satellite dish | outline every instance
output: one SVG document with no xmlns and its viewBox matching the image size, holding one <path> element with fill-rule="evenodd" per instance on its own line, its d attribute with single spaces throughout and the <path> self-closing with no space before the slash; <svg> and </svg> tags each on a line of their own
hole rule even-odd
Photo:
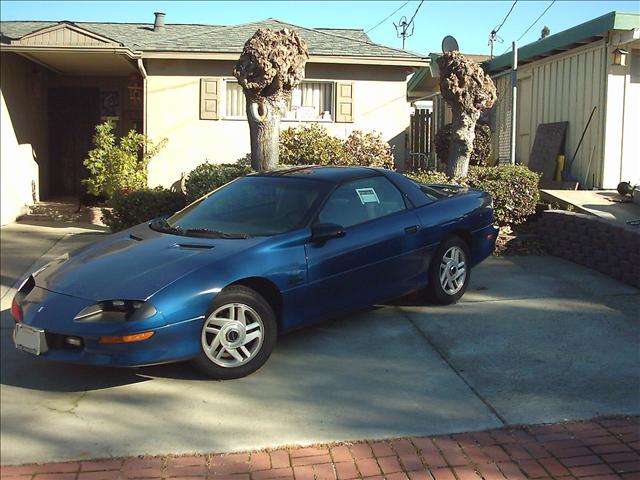
<svg viewBox="0 0 640 480">
<path fill-rule="evenodd" d="M 442 52 L 444 53 L 454 51 L 459 51 L 459 48 L 458 43 L 454 37 L 449 35 L 448 35 L 446 36 L 445 36 L 442 42 Z"/>
</svg>

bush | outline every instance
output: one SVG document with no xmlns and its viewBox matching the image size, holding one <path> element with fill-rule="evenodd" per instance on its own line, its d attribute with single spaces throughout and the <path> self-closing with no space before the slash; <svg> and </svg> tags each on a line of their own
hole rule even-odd
<svg viewBox="0 0 640 480">
<path fill-rule="evenodd" d="M 317 124 L 312 124 L 308 127 L 302 126 L 287 128 L 281 132 L 279 145 L 280 155 L 280 164 L 291 165 L 333 165 L 337 163 L 342 147 L 342 141 L 336 137 L 330 135 L 325 128 Z"/>
<path fill-rule="evenodd" d="M 426 184 L 455 184 L 456 182 L 452 180 L 448 177 L 446 173 L 442 172 L 434 171 L 419 170 L 412 172 L 408 172 L 404 175 L 419 183 Z"/>
<path fill-rule="evenodd" d="M 377 167 L 392 169 L 394 168 L 393 148 L 383 140 L 380 134 L 376 132 L 364 133 L 358 130 L 354 130 L 344 142 L 341 150 L 341 154 L 337 164 L 340 165 L 351 165 Z"/>
<path fill-rule="evenodd" d="M 492 148 L 491 141 L 491 131 L 488 125 L 477 121 L 475 129 L 475 136 L 473 144 L 473 151 L 470 156 L 469 165 L 488 165 L 491 155 Z M 452 129 L 452 123 L 444 125 L 437 133 L 435 139 L 435 146 L 436 154 L 439 160 L 446 164 L 448 160 L 449 149 Z"/>
<path fill-rule="evenodd" d="M 110 199 L 109 205 L 113 209 L 103 209 L 103 217 L 106 224 L 114 232 L 119 231 L 164 215 L 171 215 L 185 206 L 185 197 L 180 193 L 171 191 L 160 187 L 153 189 L 142 189 L 128 193 L 117 193 Z"/>
<path fill-rule="evenodd" d="M 330 135 L 326 128 L 317 124 L 313 124 L 308 127 L 304 126 L 291 127 L 282 131 L 280 137 L 280 163 L 284 165 L 353 165 L 394 168 L 394 161 L 391 146 L 383 140 L 380 134 L 376 132 L 365 133 L 355 129 L 346 140 Z"/>
<path fill-rule="evenodd" d="M 94 196 L 103 196 L 111 198 L 118 193 L 136 190 L 147 186 L 147 167 L 151 158 L 157 154 L 166 142 L 166 138 L 156 145 L 145 136 L 133 130 L 118 140 L 115 135 L 113 122 L 108 121 L 101 124 L 96 125 L 93 140 L 94 148 L 88 152 L 88 156 L 83 162 L 89 171 L 90 177 L 81 181 L 86 187 L 88 193 Z"/>
<path fill-rule="evenodd" d="M 539 199 L 539 192 L 538 187 L 539 175 L 522 165 L 502 165 L 493 167 L 470 166 L 467 178 L 463 180 L 450 179 L 443 172 L 427 172 L 423 171 L 408 173 L 408 177 L 420 183 L 461 184 L 489 193 L 493 200 L 495 220 L 500 225 L 516 225 L 522 223 L 534 212 Z"/>
<path fill-rule="evenodd" d="M 525 222 L 528 216 L 534 213 L 540 197 L 538 186 L 540 176 L 523 165 L 502 165 L 493 167 L 470 167 L 467 182 L 471 187 L 482 190 L 492 195 L 493 201 L 495 218 L 500 225 L 515 225 Z"/>
<path fill-rule="evenodd" d="M 251 173 L 252 171 L 250 166 L 238 164 L 213 164 L 205 162 L 191 171 L 187 177 L 185 184 L 187 201 L 191 202 L 199 198 L 213 190 L 233 180 L 238 177 Z"/>
</svg>

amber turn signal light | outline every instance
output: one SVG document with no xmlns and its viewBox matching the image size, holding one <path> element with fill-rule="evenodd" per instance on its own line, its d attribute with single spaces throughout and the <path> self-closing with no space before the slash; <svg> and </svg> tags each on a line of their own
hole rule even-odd
<svg viewBox="0 0 640 480">
<path fill-rule="evenodd" d="M 149 338 L 154 335 L 154 331 L 152 331 L 142 333 L 123 336 L 104 336 L 100 337 L 100 343 L 129 343 L 141 341 L 145 340 Z"/>
</svg>

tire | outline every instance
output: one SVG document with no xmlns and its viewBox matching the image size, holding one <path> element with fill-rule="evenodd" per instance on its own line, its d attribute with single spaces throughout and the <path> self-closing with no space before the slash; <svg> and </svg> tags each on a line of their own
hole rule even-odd
<svg viewBox="0 0 640 480">
<path fill-rule="evenodd" d="M 224 380 L 244 377 L 258 370 L 268 359 L 276 345 L 278 328 L 275 314 L 268 302 L 259 294 L 248 287 L 238 285 L 226 288 L 216 296 L 209 309 L 202 327 L 200 337 L 200 353 L 193 361 L 196 367 L 210 377 Z"/>
<path fill-rule="evenodd" d="M 468 245 L 460 238 L 455 235 L 446 239 L 438 248 L 431 261 L 429 268 L 429 283 L 427 291 L 429 299 L 434 303 L 442 305 L 456 304 L 464 294 L 467 288 L 470 278 L 469 258 L 470 258 Z M 453 279 L 457 277 L 457 281 Z"/>
</svg>

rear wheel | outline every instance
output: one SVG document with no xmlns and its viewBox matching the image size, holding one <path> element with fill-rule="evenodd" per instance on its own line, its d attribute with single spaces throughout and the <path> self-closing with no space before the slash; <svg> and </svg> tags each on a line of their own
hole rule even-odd
<svg viewBox="0 0 640 480">
<path fill-rule="evenodd" d="M 194 361 L 195 365 L 206 374 L 216 379 L 230 379 L 243 377 L 259 369 L 267 360 L 275 347 L 277 336 L 277 324 L 275 315 L 271 307 L 261 295 L 249 288 L 239 285 L 226 288 L 215 298 L 207 314 L 200 334 L 200 354 Z"/>
<path fill-rule="evenodd" d="M 469 251 L 466 243 L 458 237 L 451 237 L 443 242 L 434 255 L 431 262 L 429 270 L 429 282 L 428 293 L 430 298 L 434 303 L 441 304 L 452 304 L 458 302 L 465 292 L 467 288 L 470 278 L 469 255 Z"/>
</svg>

